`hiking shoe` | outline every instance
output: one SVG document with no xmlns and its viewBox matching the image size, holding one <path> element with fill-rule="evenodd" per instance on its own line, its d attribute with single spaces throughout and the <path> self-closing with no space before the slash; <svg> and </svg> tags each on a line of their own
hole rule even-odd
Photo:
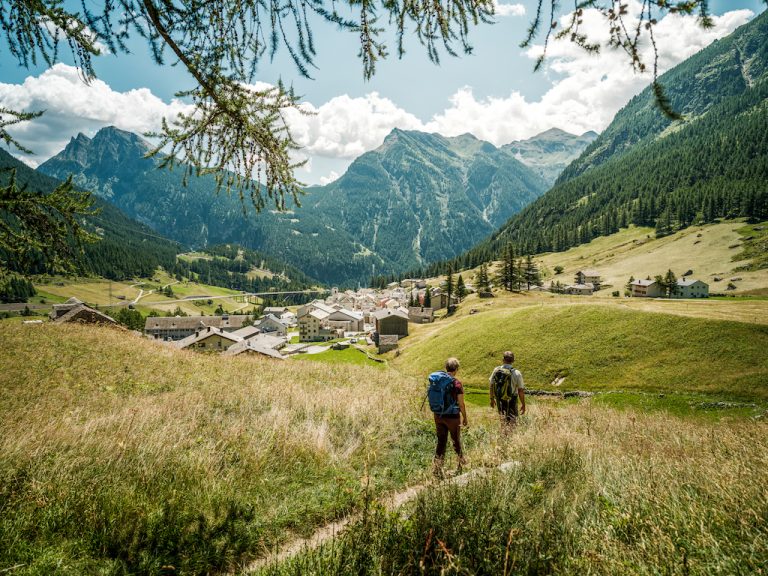
<svg viewBox="0 0 768 576">
<path fill-rule="evenodd" d="M 437 480 L 441 480 L 445 478 L 443 467 L 444 462 L 442 458 L 435 458 L 433 462 L 433 470 L 432 468 L 433 475 Z"/>
</svg>

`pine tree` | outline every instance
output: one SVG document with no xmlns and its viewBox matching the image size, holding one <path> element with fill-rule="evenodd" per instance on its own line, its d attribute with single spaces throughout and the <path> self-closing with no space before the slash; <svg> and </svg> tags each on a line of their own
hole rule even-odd
<svg viewBox="0 0 768 576">
<path fill-rule="evenodd" d="M 664 286 L 667 298 L 671 298 L 677 294 L 679 290 L 676 275 L 669 268 L 667 272 L 664 276 Z"/>
<path fill-rule="evenodd" d="M 627 295 L 631 295 L 632 293 L 633 288 L 633 284 L 635 280 L 634 276 L 631 275 L 628 281 L 625 285 L 625 292 Z"/>
<path fill-rule="evenodd" d="M 449 314 L 453 311 L 452 298 L 454 288 L 453 269 L 453 265 L 449 264 L 447 277 L 446 278 L 447 309 Z"/>
<path fill-rule="evenodd" d="M 490 292 L 490 285 L 487 268 L 487 264 L 481 264 L 478 272 L 476 276 L 476 283 L 478 288 L 478 292 Z"/>
<path fill-rule="evenodd" d="M 466 287 L 461 274 L 459 274 L 456 285 L 456 294 L 459 301 L 460 302 L 466 297 L 467 293 Z"/>
<path fill-rule="evenodd" d="M 425 290 L 424 301 L 424 307 L 430 308 L 432 304 L 431 299 L 431 289 L 429 285 L 427 285 Z"/>
<path fill-rule="evenodd" d="M 523 273 L 524 281 L 526 284 L 528 290 L 530 290 L 532 284 L 539 287 L 542 284 L 539 271 L 533 260 L 532 256 L 530 254 L 526 256 Z"/>
</svg>

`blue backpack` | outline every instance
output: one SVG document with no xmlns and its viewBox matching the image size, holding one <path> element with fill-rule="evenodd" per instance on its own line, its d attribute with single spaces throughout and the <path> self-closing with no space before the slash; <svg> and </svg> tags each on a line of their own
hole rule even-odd
<svg viewBox="0 0 768 576">
<path fill-rule="evenodd" d="M 442 370 L 432 373 L 429 377 L 429 383 L 427 393 L 427 397 L 431 410 L 437 415 L 454 415 L 459 413 L 459 406 L 452 394 L 454 387 L 454 378 Z"/>
</svg>

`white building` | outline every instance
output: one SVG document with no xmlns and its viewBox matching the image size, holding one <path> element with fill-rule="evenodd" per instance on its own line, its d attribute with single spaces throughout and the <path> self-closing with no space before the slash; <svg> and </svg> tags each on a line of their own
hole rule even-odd
<svg viewBox="0 0 768 576">
<path fill-rule="evenodd" d="M 682 279 L 677 281 L 677 292 L 672 296 L 676 298 L 707 298 L 709 295 L 709 285 L 699 280 L 694 280 Z"/>
</svg>

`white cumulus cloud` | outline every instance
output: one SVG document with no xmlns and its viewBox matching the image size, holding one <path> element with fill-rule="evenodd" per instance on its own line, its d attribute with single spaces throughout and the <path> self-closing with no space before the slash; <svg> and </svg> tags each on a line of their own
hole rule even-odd
<svg viewBox="0 0 768 576">
<path fill-rule="evenodd" d="M 146 88 L 135 89 L 125 92 L 116 92 L 102 80 L 95 80 L 89 84 L 84 83 L 76 68 L 58 63 L 37 77 L 30 76 L 21 84 L 0 84 L 0 106 L 17 111 L 45 110 L 43 117 L 14 126 L 9 132 L 28 148 L 34 151 L 34 155 L 19 155 L 27 164 L 36 165 L 63 149 L 70 137 L 80 132 L 91 135 L 104 126 L 113 125 L 121 129 L 138 133 L 160 129 L 162 117 L 173 118 L 180 112 L 191 112 L 191 106 L 175 99 L 169 103 L 163 101 Z"/>
<path fill-rule="evenodd" d="M 502 3 L 497 0 L 494 0 L 494 7 L 495 15 L 499 17 L 514 16 L 522 16 L 526 14 L 526 10 L 524 5 L 520 4 L 506 4 Z"/>
<path fill-rule="evenodd" d="M 380 145 L 387 134 L 395 127 L 406 129 L 420 129 L 423 125 L 418 118 L 399 107 L 390 100 L 374 92 L 362 97 L 353 98 L 345 94 L 333 98 L 318 108 L 308 102 L 301 105 L 302 109 L 310 114 L 303 115 L 296 110 L 287 110 L 285 116 L 294 138 L 309 153 L 328 157 L 353 158 Z"/>
<path fill-rule="evenodd" d="M 512 91 L 508 96 L 477 99 L 471 87 L 464 87 L 451 97 L 449 107 L 432 118 L 424 128 L 450 136 L 470 132 L 497 145 L 532 136 L 553 126 L 578 134 L 590 130 L 601 131 L 608 125 L 618 110 L 652 81 L 651 73 L 635 73 L 625 52 L 604 47 L 598 55 L 590 54 L 567 40 L 552 41 L 547 49 L 547 71 L 557 73 L 552 86 L 538 101 L 529 101 L 517 91 Z M 694 16 L 667 15 L 656 25 L 655 36 L 659 51 L 659 74 L 673 67 L 719 38 L 726 36 L 754 16 L 750 10 L 738 10 L 713 18 L 714 27 L 703 30 Z M 607 38 L 606 20 L 595 10 L 587 10 L 584 14 L 583 30 L 594 40 L 605 42 Z M 643 48 L 644 60 L 650 70 L 654 59 L 650 45 Z M 540 55 L 543 48 L 536 45 L 525 54 L 533 60 Z"/>
<path fill-rule="evenodd" d="M 552 81 L 551 88 L 537 100 L 529 100 L 517 90 L 491 97 L 478 98 L 468 85 L 451 96 L 445 109 L 424 121 L 376 91 L 359 97 L 341 94 L 320 105 L 304 102 L 301 107 L 308 115 L 291 109 L 285 111 L 284 116 L 296 141 L 304 148 L 296 158 L 308 158 L 311 162 L 299 173 L 309 182 L 329 182 L 336 178 L 356 156 L 378 147 L 393 128 L 420 130 L 453 136 L 469 132 L 496 145 L 530 137 L 554 126 L 578 134 L 589 130 L 602 131 L 622 106 L 651 82 L 651 73 L 633 73 L 627 53 L 606 48 L 596 55 L 587 53 L 567 40 L 550 42 L 544 72 Z M 11 134 L 38 154 L 22 158 L 33 166 L 59 152 L 71 137 L 79 132 L 91 135 L 106 124 L 139 133 L 158 129 L 162 117 L 171 118 L 181 112 L 191 112 L 191 106 L 177 100 L 166 103 L 146 88 L 117 93 L 99 79 L 86 86 L 73 67 L 57 64 L 37 77 L 28 77 L 21 85 L 0 83 L 0 106 L 15 110 L 47 110 L 42 118 L 13 127 Z M 661 73 L 745 23 L 754 15 L 750 10 L 737 10 L 713 18 L 714 27 L 704 30 L 693 16 L 666 15 L 655 28 Z M 582 29 L 593 39 L 606 42 L 607 23 L 596 10 L 586 10 Z M 541 52 L 542 47 L 534 46 L 524 54 L 533 61 Z M 652 57 L 649 46 L 644 46 L 644 57 L 650 68 Z M 323 161 L 321 169 L 313 171 L 312 158 Z M 637 9 L 637 0 L 630 0 L 630 9 Z M 267 85 L 259 83 L 253 89 L 266 89 Z"/>
</svg>

